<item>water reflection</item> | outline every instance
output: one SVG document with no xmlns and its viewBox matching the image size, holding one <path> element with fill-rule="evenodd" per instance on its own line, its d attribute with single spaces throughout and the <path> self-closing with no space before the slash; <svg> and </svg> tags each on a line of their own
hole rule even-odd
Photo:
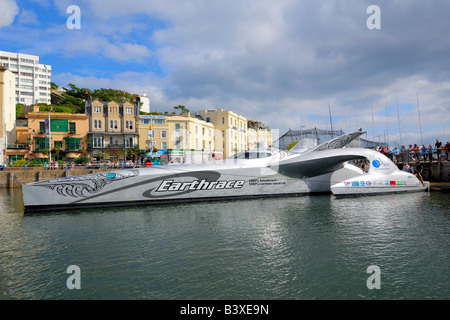
<svg viewBox="0 0 450 320">
<path fill-rule="evenodd" d="M 433 297 L 449 298 L 449 277 L 445 267 L 449 264 L 450 217 L 448 210 L 448 198 L 441 194 L 396 195 L 339 199 L 329 195 L 305 197 L 211 202 L 66 211 L 24 216 L 18 190 L 0 190 L 0 203 L 4 209 L 0 214 L 0 297 L 10 299 L 305 299 L 416 298 Z M 65 287 L 67 267 L 72 264 L 79 265 L 83 273 L 82 290 L 72 291 Z M 382 273 L 382 290 L 371 291 L 366 288 L 367 266 L 378 265 Z"/>
</svg>

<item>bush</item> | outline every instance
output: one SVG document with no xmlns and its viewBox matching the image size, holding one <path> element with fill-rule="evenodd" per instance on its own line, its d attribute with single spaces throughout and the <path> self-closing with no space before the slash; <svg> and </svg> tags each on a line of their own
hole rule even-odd
<svg viewBox="0 0 450 320">
<path fill-rule="evenodd" d="M 74 162 L 77 164 L 84 164 L 89 162 L 89 157 L 85 156 L 80 156 L 82 157 L 76 158 Z"/>
<path fill-rule="evenodd" d="M 34 159 L 36 160 L 33 160 L 30 162 L 29 163 L 30 166 L 35 167 L 42 167 L 44 165 L 41 161 Z"/>
<path fill-rule="evenodd" d="M 24 167 L 24 166 L 29 164 L 30 163 L 25 160 L 25 159 L 22 159 L 15 161 L 13 165 L 19 167 Z"/>
</svg>

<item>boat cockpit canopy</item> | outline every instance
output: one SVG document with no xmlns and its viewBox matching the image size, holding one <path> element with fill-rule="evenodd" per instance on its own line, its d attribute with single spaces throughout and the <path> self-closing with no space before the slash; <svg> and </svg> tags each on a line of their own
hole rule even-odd
<svg viewBox="0 0 450 320">
<path fill-rule="evenodd" d="M 267 151 L 261 151 L 257 150 L 253 151 L 252 150 L 248 150 L 235 154 L 237 155 L 232 156 L 232 158 L 237 159 L 258 159 L 272 157 L 272 153 Z"/>
</svg>

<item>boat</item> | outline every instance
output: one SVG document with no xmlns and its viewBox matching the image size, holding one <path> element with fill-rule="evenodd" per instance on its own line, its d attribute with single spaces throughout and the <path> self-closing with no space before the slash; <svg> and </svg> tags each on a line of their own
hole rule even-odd
<svg viewBox="0 0 450 320">
<path fill-rule="evenodd" d="M 372 195 L 394 193 L 425 191 L 430 190 L 430 183 L 427 181 L 422 181 L 414 174 L 405 171 L 399 170 L 397 166 L 389 158 L 382 154 L 371 150 L 361 149 L 355 151 L 355 156 L 358 152 L 365 157 L 370 165 L 368 171 L 358 176 L 344 179 L 344 180 L 335 184 L 331 185 L 330 189 L 333 194 L 338 197 L 347 196 L 351 196 Z"/>
<path fill-rule="evenodd" d="M 382 176 L 387 180 L 393 174 L 398 173 L 382 155 L 374 151 L 358 148 L 345 148 L 349 143 L 364 133 L 361 129 L 335 138 L 320 144 L 316 143 L 287 151 L 264 146 L 238 153 L 230 158 L 198 164 L 178 164 L 99 172 L 29 183 L 22 186 L 24 207 L 26 212 L 116 206 L 221 200 L 249 198 L 295 196 L 316 193 L 331 193 L 340 194 L 348 190 L 361 191 L 352 185 L 347 187 L 348 181 L 370 181 L 362 178 L 370 177 L 374 181 Z M 372 161 L 379 159 L 380 166 L 372 168 L 367 175 L 359 168 L 348 161 L 368 160 Z M 396 190 L 403 190 L 410 186 L 416 177 L 406 175 L 400 180 L 406 183 L 396 186 Z M 385 185 L 376 185 L 388 191 Z M 339 188 L 341 181 L 346 189 Z M 385 175 L 388 166 L 391 170 Z"/>
</svg>

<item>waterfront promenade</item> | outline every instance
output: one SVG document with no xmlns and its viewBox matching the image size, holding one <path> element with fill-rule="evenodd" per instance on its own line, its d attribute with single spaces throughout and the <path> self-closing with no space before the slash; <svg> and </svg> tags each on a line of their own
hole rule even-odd
<svg viewBox="0 0 450 320">
<path fill-rule="evenodd" d="M 13 188 L 21 187 L 24 184 L 32 182 L 71 176 L 109 171 L 123 169 L 106 166 L 102 166 L 99 168 L 94 169 L 84 165 L 73 166 L 67 166 L 54 170 L 46 170 L 45 167 L 26 167 L 6 168 L 4 171 L 0 171 L 0 187 Z M 424 167 L 423 176 L 423 180 L 431 182 L 432 189 L 439 190 L 449 190 L 450 186 L 450 161 L 433 161 L 431 162 L 422 162 L 422 166 Z M 402 169 L 402 163 L 397 163 L 400 169 Z M 129 169 L 129 167 L 124 167 L 124 169 Z"/>
</svg>

